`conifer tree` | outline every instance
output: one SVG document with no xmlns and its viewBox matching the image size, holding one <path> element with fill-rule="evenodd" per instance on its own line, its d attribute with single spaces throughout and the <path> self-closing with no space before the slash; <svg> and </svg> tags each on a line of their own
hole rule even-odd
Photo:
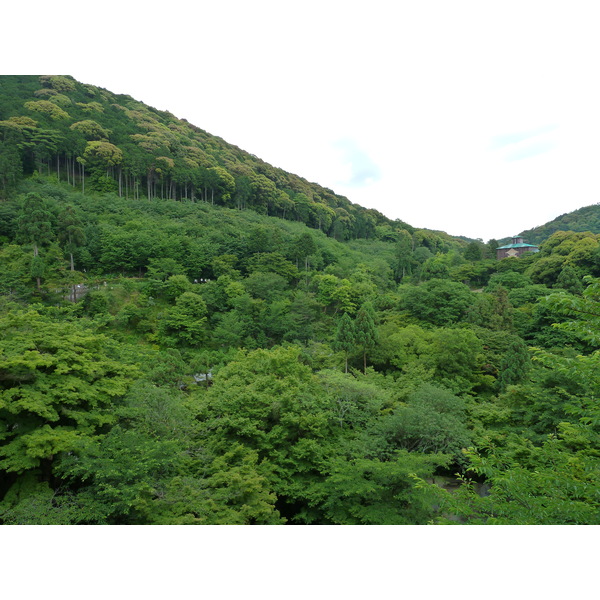
<svg viewBox="0 0 600 600">
<path fill-rule="evenodd" d="M 17 220 L 17 239 L 24 243 L 30 243 L 33 248 L 32 276 L 36 278 L 38 290 L 41 288 L 41 279 L 42 275 L 41 262 L 39 258 L 39 247 L 50 242 L 53 237 L 51 219 L 51 215 L 44 199 L 40 194 L 34 193 L 30 193 L 26 196 Z"/>
<path fill-rule="evenodd" d="M 73 254 L 74 250 L 79 246 L 84 244 L 86 240 L 82 222 L 75 212 L 73 206 L 66 206 L 59 216 L 58 227 L 59 227 L 58 238 L 64 244 L 65 248 L 69 253 L 70 259 L 70 265 L 71 271 L 75 271 Z"/>
<path fill-rule="evenodd" d="M 504 355 L 500 367 L 500 374 L 498 378 L 498 385 L 501 391 L 505 391 L 508 386 L 517 383 L 523 379 L 529 370 L 531 365 L 530 357 L 528 349 L 524 342 L 519 338 L 515 338 Z"/>
<path fill-rule="evenodd" d="M 508 297 L 508 292 L 506 288 L 500 285 L 494 292 L 494 308 L 490 324 L 492 329 L 501 330 L 512 331 L 514 327 L 512 314 L 513 312 L 513 308 Z"/>
<path fill-rule="evenodd" d="M 367 352 L 375 346 L 377 339 L 377 330 L 375 324 L 375 313 L 371 302 L 365 302 L 358 311 L 354 325 L 356 342 L 361 348 L 363 352 L 363 370 L 366 374 L 366 360 Z"/>
<path fill-rule="evenodd" d="M 354 323 L 348 314 L 344 313 L 338 322 L 334 340 L 332 345 L 335 350 L 343 352 L 345 356 L 345 372 L 348 373 L 348 356 L 356 346 L 357 342 L 356 332 Z"/>
<path fill-rule="evenodd" d="M 395 250 L 395 264 L 394 269 L 395 281 L 400 282 L 407 275 L 411 275 L 411 270 L 413 258 L 413 239 L 409 232 L 405 230 L 398 231 L 398 239 Z"/>
</svg>

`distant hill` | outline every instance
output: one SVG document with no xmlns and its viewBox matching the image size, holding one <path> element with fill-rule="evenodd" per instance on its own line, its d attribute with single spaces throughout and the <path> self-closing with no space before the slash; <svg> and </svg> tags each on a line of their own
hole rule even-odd
<svg viewBox="0 0 600 600">
<path fill-rule="evenodd" d="M 596 234 L 600 234 L 600 204 L 594 204 L 562 215 L 543 225 L 521 232 L 520 236 L 524 238 L 530 243 L 535 244 L 539 244 L 557 231 L 568 231 L 583 232 L 588 231 Z"/>
</svg>

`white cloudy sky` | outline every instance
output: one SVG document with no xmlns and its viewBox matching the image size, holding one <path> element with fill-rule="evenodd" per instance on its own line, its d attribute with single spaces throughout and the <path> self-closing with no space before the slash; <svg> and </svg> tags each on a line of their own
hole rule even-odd
<svg viewBox="0 0 600 600">
<path fill-rule="evenodd" d="M 502 238 L 543 223 L 563 213 L 600 201 L 600 109 L 598 9 L 597 2 L 416 0 L 365 1 L 179 0 L 164 3 L 109 0 L 87 6 L 79 2 L 27 2 L 8 9 L 0 42 L 5 73 L 63 73 L 168 111 L 278 166 L 346 195 L 350 200 L 415 225 L 483 239 Z"/>
</svg>

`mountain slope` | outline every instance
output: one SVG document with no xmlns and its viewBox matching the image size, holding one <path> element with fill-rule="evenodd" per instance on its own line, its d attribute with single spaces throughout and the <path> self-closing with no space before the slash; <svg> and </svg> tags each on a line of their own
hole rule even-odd
<svg viewBox="0 0 600 600">
<path fill-rule="evenodd" d="M 533 244 L 539 244 L 557 231 L 590 232 L 596 234 L 600 234 L 600 204 L 593 204 L 559 216 L 543 225 L 522 232 L 520 235 Z"/>
<path fill-rule="evenodd" d="M 233 208 L 248 208 L 260 213 L 303 222 L 339 240 L 375 237 L 377 227 L 383 226 L 392 230 L 415 229 L 400 221 L 392 221 L 377 211 L 359 206 L 329 189 L 277 168 L 168 112 L 157 110 L 126 95 L 118 95 L 92 85 L 83 84 L 68 76 L 27 76 L 0 76 L 0 197 L 6 197 L 20 178 L 35 172 L 55 172 L 58 178 L 84 190 L 86 185 L 98 191 L 113 191 L 124 197 L 168 198 L 178 200 L 200 200 Z"/>
</svg>

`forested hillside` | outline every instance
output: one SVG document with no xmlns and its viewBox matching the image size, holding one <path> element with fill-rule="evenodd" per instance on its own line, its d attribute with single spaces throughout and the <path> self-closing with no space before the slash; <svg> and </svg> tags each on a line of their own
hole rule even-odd
<svg viewBox="0 0 600 600">
<path fill-rule="evenodd" d="M 341 240 L 359 237 L 374 237 L 378 226 L 399 227 L 376 210 L 362 208 L 330 190 L 279 169 L 201 129 L 164 111 L 159 111 L 125 95 L 116 95 L 104 89 L 82 84 L 67 76 L 0 76 L 0 194 L 6 195 L 23 175 L 54 172 L 59 179 L 79 188 L 103 192 L 115 192 L 121 197 L 138 199 L 142 197 L 192 201 L 200 200 L 227 207 L 248 208 L 260 213 L 303 222 Z"/>
<path fill-rule="evenodd" d="M 569 213 L 566 213 L 547 223 L 538 227 L 523 232 L 521 235 L 533 244 L 538 244 L 551 235 L 558 231 L 590 232 L 596 234 L 600 234 L 600 204 L 593 205 L 584 207 Z"/>
<path fill-rule="evenodd" d="M 539 254 L 495 261 L 496 243 L 463 240 L 389 220 L 266 164 L 164 113 L 64 77 L 3 77 L 1 98 L 0 203 L 0 522 L 15 524 L 600 524 L 600 234 L 557 231 L 541 244 Z"/>
</svg>

